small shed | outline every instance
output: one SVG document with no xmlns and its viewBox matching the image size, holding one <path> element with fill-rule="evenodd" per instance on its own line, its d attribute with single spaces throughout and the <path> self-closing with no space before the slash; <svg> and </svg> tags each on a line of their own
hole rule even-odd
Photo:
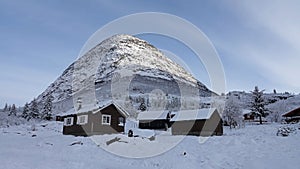
<svg viewBox="0 0 300 169">
<path fill-rule="evenodd" d="M 57 121 L 63 122 L 64 121 L 63 116 L 57 115 L 55 118 L 56 122 Z"/>
<path fill-rule="evenodd" d="M 71 114 L 63 116 L 64 122 L 63 130 L 63 134 L 67 135 L 84 136 L 94 135 L 105 134 L 119 133 L 124 132 L 125 120 L 129 116 L 128 112 L 121 107 L 117 104 L 112 102 L 100 108 L 89 111 L 76 114 Z"/>
<path fill-rule="evenodd" d="M 282 115 L 284 117 L 285 117 L 286 122 L 290 123 L 291 122 L 299 122 L 300 120 L 300 107 L 298 108 L 297 108 L 293 110 Z"/>
<path fill-rule="evenodd" d="M 251 110 L 243 109 L 242 113 L 244 118 L 244 121 L 250 121 L 248 122 L 253 121 L 255 120 L 255 117 L 252 111 Z"/>
<path fill-rule="evenodd" d="M 183 110 L 179 112 L 176 112 L 174 117 L 171 120 L 171 125 L 172 135 L 187 135 L 206 136 L 219 135 L 223 135 L 223 128 L 222 121 L 221 117 L 218 112 L 217 109 L 198 109 L 196 110 Z"/>
<path fill-rule="evenodd" d="M 137 119 L 139 122 L 139 128 L 142 129 L 162 129 L 167 130 L 170 126 L 171 112 L 166 110 L 161 110 L 163 111 L 147 111 L 139 113 Z"/>
</svg>

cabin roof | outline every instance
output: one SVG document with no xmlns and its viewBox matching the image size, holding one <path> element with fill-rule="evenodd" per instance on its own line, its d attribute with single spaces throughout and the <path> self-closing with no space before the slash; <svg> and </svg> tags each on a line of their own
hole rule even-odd
<svg viewBox="0 0 300 169">
<path fill-rule="evenodd" d="M 289 112 L 282 115 L 284 117 L 293 117 L 300 116 L 300 107 L 298 108 L 297 108 Z"/>
<path fill-rule="evenodd" d="M 77 114 L 75 113 L 75 109 L 73 108 L 69 110 L 68 111 L 56 114 L 58 116 L 65 116 L 73 114 Z"/>
<path fill-rule="evenodd" d="M 138 115 L 137 119 L 140 120 L 157 120 L 166 119 L 168 114 L 171 111 L 167 110 L 162 110 L 160 111 L 148 111 L 140 112 Z"/>
<path fill-rule="evenodd" d="M 98 110 L 93 113 L 95 113 L 104 109 L 111 105 L 114 105 L 118 111 L 126 117 L 129 117 L 130 115 L 124 108 L 117 103 L 113 101 L 111 101 L 111 102 L 106 105 L 105 105 Z"/>
<path fill-rule="evenodd" d="M 75 110 L 75 108 L 74 107 L 67 111 L 62 113 L 56 114 L 60 116 L 64 116 L 78 114 L 86 113 L 92 111 L 92 112 L 99 109 L 99 106 L 91 104 L 84 104 L 86 105 L 82 105 L 82 106 L 79 110 Z"/>
<path fill-rule="evenodd" d="M 214 108 L 210 108 L 212 109 L 205 109 L 187 110 L 182 110 L 178 112 L 172 112 L 172 116 L 174 114 L 175 116 L 170 120 L 173 121 L 180 121 L 197 120 L 205 120 L 210 118 L 215 111 L 218 111 Z"/>
<path fill-rule="evenodd" d="M 75 114 L 79 114 L 88 113 L 90 112 L 94 114 L 97 113 L 102 110 L 112 105 L 114 105 L 118 111 L 120 113 L 126 117 L 129 117 L 129 113 L 124 109 L 117 103 L 113 101 L 110 101 L 106 102 L 99 107 L 93 106 L 83 106 L 83 108 L 76 112 L 73 108 L 66 112 L 58 115 L 63 116 L 65 116 Z"/>
<path fill-rule="evenodd" d="M 242 112 L 243 115 L 247 114 L 251 114 L 252 112 L 252 111 L 247 109 L 243 109 Z"/>
</svg>

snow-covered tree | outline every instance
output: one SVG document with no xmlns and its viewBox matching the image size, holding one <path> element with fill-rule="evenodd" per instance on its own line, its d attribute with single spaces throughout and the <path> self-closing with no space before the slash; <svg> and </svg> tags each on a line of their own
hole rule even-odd
<svg viewBox="0 0 300 169">
<path fill-rule="evenodd" d="M 51 120 L 53 118 L 52 115 L 52 102 L 54 99 L 52 95 L 50 95 L 52 94 L 48 95 L 44 103 L 43 108 L 41 112 L 41 116 L 43 120 Z"/>
<path fill-rule="evenodd" d="M 226 121 L 230 127 L 231 129 L 232 127 L 236 128 L 237 126 L 242 124 L 242 118 L 243 120 L 242 114 L 242 110 L 235 98 L 234 96 L 229 96 L 228 100 L 226 101 L 225 106 L 223 113 L 223 117 L 224 121 Z"/>
<path fill-rule="evenodd" d="M 29 104 L 27 103 L 25 103 L 22 114 L 21 113 L 21 117 L 23 117 L 25 119 L 29 120 L 29 115 L 30 111 Z"/>
<path fill-rule="evenodd" d="M 269 110 L 270 114 L 269 113 L 268 117 L 272 122 L 280 122 L 282 118 L 282 114 L 286 113 L 289 110 L 285 102 L 285 100 L 281 100 L 281 101 L 276 102 L 272 104 L 269 106 Z"/>
<path fill-rule="evenodd" d="M 9 112 L 9 116 L 13 115 L 16 116 L 17 111 L 15 105 L 16 104 L 13 104 L 10 111 Z"/>
<path fill-rule="evenodd" d="M 12 107 L 13 106 L 9 105 L 7 111 L 9 111 L 10 112 Z"/>
<path fill-rule="evenodd" d="M 30 109 L 29 118 L 39 118 L 39 110 L 38 105 L 36 99 L 34 99 L 31 103 Z"/>
<path fill-rule="evenodd" d="M 260 91 L 256 85 L 254 91 L 251 91 L 252 94 L 251 109 L 254 113 L 255 116 L 258 117 L 259 117 L 260 124 L 262 124 L 262 117 L 266 117 L 268 114 L 268 110 L 264 107 L 268 104 L 265 101 L 264 97 L 263 99 L 263 94 L 264 90 L 262 90 Z"/>
</svg>

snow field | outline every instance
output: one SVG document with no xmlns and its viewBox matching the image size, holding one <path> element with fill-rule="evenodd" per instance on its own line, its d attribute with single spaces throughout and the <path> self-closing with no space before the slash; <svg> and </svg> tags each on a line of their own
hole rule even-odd
<svg viewBox="0 0 300 169">
<path fill-rule="evenodd" d="M 155 140 L 150 141 L 148 138 L 130 138 L 121 134 L 94 136 L 95 138 L 67 136 L 61 134 L 62 128 L 62 124 L 58 122 L 51 122 L 42 127 L 43 123 L 35 125 L 36 131 L 32 131 L 32 126 L 28 125 L 23 125 L 0 129 L 0 158 L 1 168 L 13 169 L 22 168 L 26 169 L 39 168 L 47 169 L 58 168 L 69 169 L 92 168 L 129 168 L 133 169 L 144 168 L 163 168 L 168 169 L 175 168 L 229 168 L 244 168 L 248 169 L 257 168 L 275 168 L 296 169 L 300 164 L 298 159 L 300 151 L 299 141 L 300 137 L 299 130 L 298 133 L 285 137 L 276 136 L 277 129 L 283 125 L 279 124 L 257 125 L 248 125 L 244 128 L 238 129 L 231 129 L 225 128 L 224 135 L 211 137 L 205 143 L 199 144 L 199 137 L 190 136 L 186 137 L 178 144 L 170 150 L 156 156 L 147 158 L 129 158 L 123 157 L 110 153 L 111 151 L 128 152 L 129 150 L 135 153 L 142 152 L 139 150 L 151 151 L 159 149 L 174 143 L 178 140 L 179 136 L 171 136 L 163 132 L 156 136 Z M 116 137 L 121 139 L 108 145 L 107 146 L 106 142 Z M 92 139 L 97 139 L 96 144 Z"/>
</svg>

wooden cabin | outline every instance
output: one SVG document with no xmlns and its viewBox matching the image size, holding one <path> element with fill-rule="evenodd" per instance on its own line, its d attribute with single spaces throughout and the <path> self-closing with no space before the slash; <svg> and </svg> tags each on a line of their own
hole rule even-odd
<svg viewBox="0 0 300 169">
<path fill-rule="evenodd" d="M 197 110 L 183 110 L 179 112 L 175 113 L 175 115 L 171 120 L 171 125 L 172 135 L 189 135 L 202 136 L 223 135 L 223 126 L 221 117 L 218 112 L 217 109 L 199 109 Z"/>
<path fill-rule="evenodd" d="M 64 120 L 63 116 L 57 115 L 55 118 L 56 122 L 57 121 L 63 122 Z"/>
<path fill-rule="evenodd" d="M 249 121 L 247 122 L 254 121 L 255 120 L 255 116 L 251 110 L 243 109 L 242 113 L 243 115 L 244 121 Z"/>
<path fill-rule="evenodd" d="M 137 119 L 139 122 L 138 126 L 139 126 L 140 129 L 162 129 L 167 130 L 170 126 L 171 112 L 166 110 L 162 111 L 147 111 L 139 113 Z"/>
<path fill-rule="evenodd" d="M 124 128 L 126 119 L 129 115 L 126 111 L 117 104 L 115 103 L 110 103 L 100 108 L 91 111 L 74 114 L 63 116 L 64 122 L 63 130 L 63 134 L 67 135 L 84 136 L 95 135 L 106 134 L 119 133 L 124 132 Z"/>
<path fill-rule="evenodd" d="M 289 123 L 294 122 L 299 122 L 300 120 L 300 107 L 298 108 L 297 108 L 293 110 L 282 115 L 285 119 L 285 121 Z"/>
</svg>

